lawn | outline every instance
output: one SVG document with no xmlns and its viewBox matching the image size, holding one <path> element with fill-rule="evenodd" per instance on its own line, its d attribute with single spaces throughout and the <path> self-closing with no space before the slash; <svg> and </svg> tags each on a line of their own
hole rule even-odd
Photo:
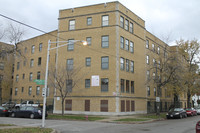
<svg viewBox="0 0 200 133">
<path fill-rule="evenodd" d="M 7 126 L 13 126 L 15 125 L 9 124 L 0 124 L 0 127 Z"/>
<path fill-rule="evenodd" d="M 50 133 L 54 130 L 47 128 L 33 128 L 29 127 L 31 128 L 16 128 L 4 129 L 0 129 L 0 133 Z"/>
<path fill-rule="evenodd" d="M 47 119 L 54 119 L 69 120 L 84 120 L 82 121 L 86 120 L 85 115 L 64 115 L 64 116 L 56 114 L 49 114 Z M 99 117 L 95 116 L 88 116 L 88 120 L 91 121 L 93 121 L 105 119 L 106 118 L 102 117 L 97 116 Z"/>
</svg>

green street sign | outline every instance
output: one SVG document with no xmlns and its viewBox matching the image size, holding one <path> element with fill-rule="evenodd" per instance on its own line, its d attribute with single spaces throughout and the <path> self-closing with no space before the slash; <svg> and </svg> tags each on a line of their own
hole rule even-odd
<svg viewBox="0 0 200 133">
<path fill-rule="evenodd" d="M 37 85 L 45 85 L 45 80 L 41 80 L 35 79 L 34 82 L 36 82 Z"/>
</svg>

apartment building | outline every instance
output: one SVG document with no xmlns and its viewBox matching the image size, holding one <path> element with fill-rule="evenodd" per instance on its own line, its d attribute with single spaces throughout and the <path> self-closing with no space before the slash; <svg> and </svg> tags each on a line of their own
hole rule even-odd
<svg viewBox="0 0 200 133">
<path fill-rule="evenodd" d="M 11 53 L 8 54 L 6 51 L 14 49 L 13 48 L 13 46 L 5 43 L 0 42 L 0 49 L 1 53 L 0 58 L 0 104 L 4 102 L 6 102 L 10 100 L 11 100 L 12 90 L 12 86 L 13 80 L 12 75 L 13 77 L 13 72 L 14 56 L 14 52 L 13 54 Z"/>
<path fill-rule="evenodd" d="M 17 102 L 18 103 L 19 103 L 25 100 L 30 100 L 38 103 L 42 103 L 43 99 L 42 94 L 42 88 L 44 88 L 44 84 L 38 84 L 34 82 L 36 79 L 40 80 L 44 80 L 45 78 L 45 74 L 47 50 L 47 45 L 49 40 L 56 41 L 57 31 L 57 30 L 44 34 L 21 42 L 18 45 L 21 54 L 17 56 L 15 56 L 15 62 L 14 71 L 12 100 Z M 52 107 L 53 103 L 54 89 L 50 90 L 49 88 L 48 92 L 47 101 L 47 105 Z M 55 54 L 52 52 L 49 63 L 52 67 L 55 63 Z"/>
<path fill-rule="evenodd" d="M 75 8 L 60 10 L 58 21 L 58 30 L 24 41 L 20 45 L 21 51 L 25 58 L 21 57 L 16 57 L 15 64 L 13 90 L 12 99 L 18 101 L 32 99 L 39 102 L 42 101 L 41 91 L 44 85 L 37 85 L 33 79 L 44 79 L 47 54 L 47 44 L 49 40 L 58 42 L 51 45 L 51 48 L 63 45 L 62 41 L 68 41 L 68 45 L 50 51 L 48 90 L 47 104 L 54 105 L 53 113 L 61 113 L 62 106 L 60 92 L 51 85 L 52 81 L 50 77 L 51 70 L 56 70 L 57 74 L 61 71 L 63 73 L 69 70 L 74 74 L 71 79 L 66 80 L 66 90 L 70 88 L 70 92 L 67 96 L 64 102 L 65 114 L 83 114 L 106 115 L 124 115 L 131 114 L 155 112 L 156 104 L 156 97 L 160 97 L 160 103 L 161 111 L 167 110 L 173 101 L 173 96 L 167 93 L 167 88 L 159 88 L 159 94 L 154 82 L 149 80 L 156 76 L 155 72 L 152 68 L 156 63 L 159 67 L 159 59 L 166 57 L 170 54 L 170 47 L 161 40 L 146 30 L 145 25 L 145 21 L 131 11 L 120 3 L 121 2 L 112 2 Z M 89 45 L 83 46 L 78 40 L 86 40 Z"/>
</svg>

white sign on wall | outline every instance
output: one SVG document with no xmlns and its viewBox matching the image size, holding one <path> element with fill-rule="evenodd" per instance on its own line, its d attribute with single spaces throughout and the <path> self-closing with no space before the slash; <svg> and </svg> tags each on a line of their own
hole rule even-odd
<svg viewBox="0 0 200 133">
<path fill-rule="evenodd" d="M 93 75 L 91 79 L 92 79 L 91 86 L 99 86 L 99 75 Z"/>
</svg>

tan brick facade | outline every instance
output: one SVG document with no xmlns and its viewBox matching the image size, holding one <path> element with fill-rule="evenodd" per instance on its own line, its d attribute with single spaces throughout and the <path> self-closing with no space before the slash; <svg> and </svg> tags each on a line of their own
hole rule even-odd
<svg viewBox="0 0 200 133">
<path fill-rule="evenodd" d="M 56 50 L 50 50 L 50 62 L 49 67 L 56 68 L 56 62 L 57 64 L 57 69 L 65 68 L 68 60 L 72 60 L 73 64 L 73 68 L 80 68 L 80 71 L 72 81 L 79 79 L 76 86 L 72 89 L 72 93 L 65 99 L 65 113 L 74 114 L 92 114 L 96 115 L 100 114 L 107 115 L 121 115 L 128 114 L 145 113 L 150 112 L 147 107 L 155 105 L 147 105 L 155 102 L 156 96 L 154 93 L 154 86 L 153 82 L 147 82 L 147 72 L 150 68 L 153 59 L 159 58 L 166 51 L 169 55 L 169 46 L 146 30 L 145 27 L 145 21 L 118 2 L 110 2 L 110 3 L 94 5 L 70 9 L 62 10 L 59 11 L 59 19 L 58 31 L 54 31 L 49 33 L 59 36 L 56 38 L 48 34 L 42 35 L 22 42 L 22 52 L 25 52 L 25 48 L 27 47 L 27 53 L 24 54 L 26 58 L 19 58 L 15 59 L 15 71 L 14 76 L 13 93 L 17 87 L 18 89 L 17 95 L 13 94 L 13 99 L 18 101 L 28 99 L 32 99 L 40 101 L 42 100 L 41 91 L 44 86 L 39 84 L 40 91 L 37 96 L 37 87 L 38 85 L 32 80 L 37 78 L 37 72 L 40 72 L 40 79 L 44 79 L 45 72 L 47 44 L 48 40 L 54 41 L 79 40 L 89 40 L 90 44 L 86 46 L 82 46 L 80 42 L 75 43 L 71 48 L 69 45 L 58 49 L 56 55 Z M 61 113 L 61 100 L 58 90 L 54 98 L 54 88 L 50 87 L 49 95 L 47 99 L 54 101 L 54 113 Z M 167 97 L 164 88 L 162 88 L 161 104 L 163 108 L 167 107 L 168 108 L 173 100 L 172 97 Z M 96 75 L 99 76 L 99 86 L 92 86 L 92 76 Z M 33 45 L 35 45 L 35 51 L 32 55 L 31 50 Z M 86 66 L 86 59 L 90 60 L 90 65 Z M 41 65 L 38 65 L 39 56 L 42 60 Z M 34 60 L 33 66 L 29 66 L 32 58 Z M 39 46 L 42 42 L 42 51 L 39 51 Z M 17 62 L 20 62 L 20 67 L 17 71 Z M 19 75 L 19 81 L 16 83 L 16 75 Z M 24 67 L 23 63 L 25 59 L 27 60 L 27 64 Z M 31 82 L 29 78 L 31 72 L 33 75 Z M 32 94 L 28 92 L 30 87 L 32 87 Z M 86 80 L 89 81 L 89 86 L 86 87 Z M 149 57 L 149 64 L 147 64 L 147 54 Z M 146 43 L 148 39 L 149 48 L 147 48 Z M 154 44 L 155 50 L 152 50 L 152 44 Z M 149 76 L 153 75 L 152 70 Z M 24 91 L 22 93 L 22 87 L 24 87 Z M 22 78 L 25 73 L 25 79 Z M 62 45 L 61 43 L 56 45 Z M 148 92 L 148 86 L 150 89 Z"/>
</svg>

